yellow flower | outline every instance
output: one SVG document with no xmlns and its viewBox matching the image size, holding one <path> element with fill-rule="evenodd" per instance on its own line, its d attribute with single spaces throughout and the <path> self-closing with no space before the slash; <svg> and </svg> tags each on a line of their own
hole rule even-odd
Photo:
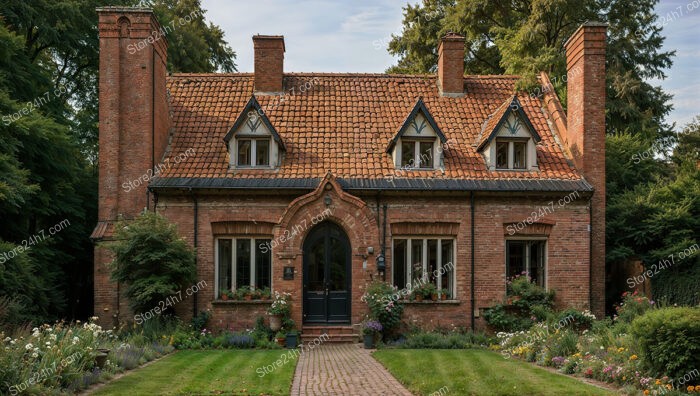
<svg viewBox="0 0 700 396">
<path fill-rule="evenodd" d="M 636 360 L 638 358 L 636 354 L 632 354 L 634 355 L 631 355 L 629 359 L 632 360 Z"/>
<path fill-rule="evenodd" d="M 694 387 L 692 386 L 688 386 L 687 388 L 688 392 L 692 392 L 694 389 Z"/>
<path fill-rule="evenodd" d="M 671 384 L 667 384 L 666 387 L 666 388 L 670 390 L 671 388 L 672 390 L 672 385 Z"/>
<path fill-rule="evenodd" d="M 645 390 L 643 393 L 645 394 L 643 395 L 649 395 L 650 393 L 650 391 L 649 390 Z"/>
<path fill-rule="evenodd" d="M 623 352 L 624 350 L 624 348 L 623 347 L 619 347 L 617 351 L 619 352 Z"/>
</svg>

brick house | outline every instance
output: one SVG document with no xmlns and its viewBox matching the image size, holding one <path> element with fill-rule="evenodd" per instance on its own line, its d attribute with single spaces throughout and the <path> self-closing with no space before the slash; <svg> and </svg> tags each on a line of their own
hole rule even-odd
<svg viewBox="0 0 700 396">
<path fill-rule="evenodd" d="M 604 307 L 605 237 L 605 25 L 590 22 L 580 27 L 566 44 L 568 71 L 567 114 L 563 110 L 546 73 L 540 76 L 544 95 L 515 91 L 516 76 L 464 76 L 464 37 L 448 33 L 440 42 L 437 75 L 285 73 L 283 66 L 285 48 L 283 36 L 253 36 L 255 73 L 211 74 L 167 74 L 166 69 L 166 41 L 150 9 L 107 7 L 98 9 L 100 44 L 100 114 L 99 222 L 92 235 L 94 241 L 109 241 L 117 216 L 134 217 L 145 208 L 165 215 L 197 250 L 197 278 L 208 285 L 176 306 L 184 320 L 204 309 L 212 310 L 212 326 L 238 329 L 250 327 L 269 305 L 263 301 L 221 301 L 221 292 L 247 286 L 292 293 L 292 317 L 299 326 L 358 324 L 367 311 L 360 299 L 368 281 L 380 278 L 402 288 L 415 281 L 434 283 L 445 300 L 406 303 L 405 321 L 427 327 L 478 326 L 483 309 L 505 299 L 506 279 L 526 271 L 537 283 L 556 291 L 558 305 L 589 309 L 601 316 Z M 133 317 L 118 285 L 109 281 L 110 253 L 98 243 L 95 248 L 95 312 L 107 326 Z"/>
</svg>

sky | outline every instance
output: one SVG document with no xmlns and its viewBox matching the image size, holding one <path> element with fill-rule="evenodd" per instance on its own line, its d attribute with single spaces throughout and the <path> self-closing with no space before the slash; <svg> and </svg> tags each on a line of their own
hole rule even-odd
<svg viewBox="0 0 700 396">
<path fill-rule="evenodd" d="M 225 39 L 237 53 L 238 71 L 253 72 L 253 53 L 252 36 L 256 34 L 284 35 L 286 48 L 284 66 L 286 72 L 352 72 L 381 73 L 398 61 L 385 50 L 393 32 L 397 34 L 401 32 L 402 10 L 407 1 L 395 0 L 224 0 L 202 0 L 203 9 L 207 10 L 206 18 L 221 27 L 225 33 Z M 674 109 L 667 120 L 681 126 L 687 124 L 696 115 L 700 115 L 700 100 L 697 95 L 700 90 L 700 0 L 661 0 L 657 10 L 666 40 L 664 44 L 664 50 L 676 50 L 673 67 L 669 69 L 665 80 L 652 80 L 652 84 L 661 86 L 674 97 L 672 101 Z"/>
</svg>

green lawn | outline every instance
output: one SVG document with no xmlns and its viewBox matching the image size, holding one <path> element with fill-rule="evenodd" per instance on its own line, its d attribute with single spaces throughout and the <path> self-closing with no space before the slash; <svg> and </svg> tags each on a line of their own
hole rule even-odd
<svg viewBox="0 0 700 396">
<path fill-rule="evenodd" d="M 414 394 L 429 395 L 443 389 L 442 394 L 453 395 L 543 395 L 613 395 L 614 393 L 583 383 L 575 379 L 547 371 L 531 364 L 511 359 L 506 359 L 496 353 L 485 350 L 379 350 L 372 355 L 385 366 L 401 382 Z"/>
<path fill-rule="evenodd" d="M 97 390 L 94 395 L 190 395 L 194 394 L 233 395 L 289 395 L 297 358 L 285 350 L 206 350 L 204 351 L 180 351 L 142 369 L 137 369 Z M 279 364 L 266 374 L 263 367 L 274 364 L 279 358 Z M 287 354 L 287 359 L 282 358 Z"/>
</svg>

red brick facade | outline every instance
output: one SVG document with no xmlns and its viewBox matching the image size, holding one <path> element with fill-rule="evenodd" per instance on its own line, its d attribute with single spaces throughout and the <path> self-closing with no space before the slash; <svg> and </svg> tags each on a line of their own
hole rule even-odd
<svg viewBox="0 0 700 396">
<path fill-rule="evenodd" d="M 272 290 L 292 293 L 292 319 L 302 324 L 303 243 L 315 216 L 330 211 L 323 219 L 338 224 L 349 237 L 351 252 L 351 324 L 359 323 L 367 312 L 361 297 L 368 282 L 379 277 L 376 258 L 382 253 L 384 221 L 386 225 L 386 280 L 392 280 L 392 233 L 455 238 L 455 296 L 446 302 L 407 303 L 405 322 L 426 327 L 468 327 L 480 324 L 481 311 L 505 298 L 505 240 L 536 238 L 546 240 L 546 287 L 556 290 L 558 305 L 594 309 L 602 314 L 604 262 L 604 84 L 594 78 L 601 72 L 599 40 L 604 41 L 604 27 L 582 28 L 567 45 L 571 70 L 581 63 L 584 73 L 570 77 L 569 128 L 556 127 L 577 169 L 557 168 L 547 164 L 566 164 L 561 151 L 554 144 L 540 145 L 537 156 L 543 163 L 537 172 L 520 172 L 515 177 L 578 180 L 577 168 L 595 188 L 595 192 L 586 191 L 514 234 L 509 227 L 524 222 L 535 211 L 567 196 L 572 190 L 523 190 L 483 188 L 350 188 L 344 170 L 324 168 L 327 176 L 313 180 L 312 185 L 267 189 L 259 179 L 246 188 L 188 187 L 157 187 L 151 182 L 151 194 L 147 189 L 150 180 L 141 176 L 174 150 L 173 144 L 187 135 L 181 125 L 200 122 L 204 134 L 218 134 L 217 146 L 202 143 L 195 153 L 202 162 L 178 180 L 195 180 L 206 176 L 209 168 L 229 163 L 223 139 L 228 129 L 215 129 L 207 108 L 189 107 L 186 112 L 195 118 L 183 120 L 173 98 L 166 93 L 165 40 L 148 40 L 159 25 L 150 12 L 117 8 L 102 8 L 100 13 L 100 226 L 95 239 L 109 239 L 111 225 L 119 215 L 131 218 L 148 206 L 176 224 L 181 236 L 197 248 L 197 279 L 207 283 L 195 296 L 183 300 L 175 309 L 186 320 L 196 311 L 211 309 L 215 328 L 249 329 L 268 306 L 262 302 L 219 301 L 216 296 L 215 251 L 217 235 L 264 237 L 279 241 L 286 231 L 304 224 L 302 233 L 272 249 Z M 464 38 L 450 36 L 441 43 L 436 94 L 452 94 L 429 103 L 440 125 L 449 121 L 450 104 L 466 91 L 463 73 Z M 251 82 L 243 75 L 244 86 L 256 95 L 282 91 L 286 77 L 281 69 L 285 43 L 279 36 L 255 36 L 255 74 Z M 98 244 L 95 251 L 95 312 L 107 326 L 134 319 L 123 296 L 118 297 L 119 286 L 109 281 L 109 253 Z M 279 126 L 288 147 L 282 166 L 292 168 L 302 161 L 312 161 L 314 152 L 293 151 L 307 141 L 296 140 L 283 129 L 289 123 L 274 118 L 283 110 L 296 108 L 288 103 L 265 108 L 274 125 Z M 455 173 L 454 165 L 477 168 L 481 179 L 490 177 L 482 163 L 456 158 L 477 143 L 476 134 L 462 142 L 457 127 L 446 127 L 444 133 L 464 146 L 452 145 L 444 166 Z M 229 179 L 275 178 L 277 171 L 242 171 L 227 169 Z M 498 91 L 489 108 L 496 109 L 511 93 Z M 363 113 L 352 114 L 342 107 L 346 119 L 359 125 Z M 283 280 L 283 267 L 294 267 L 294 280 Z M 298 113 L 315 120 L 329 117 L 321 108 L 318 114 Z M 192 83 L 181 78 L 177 82 L 178 95 Z M 389 157 L 382 149 L 389 142 L 375 137 L 382 156 Z M 535 118 L 537 107 L 523 99 L 526 108 Z M 540 134 L 554 143 L 551 130 Z M 374 164 L 366 160 L 360 166 L 370 170 Z M 146 180 L 130 189 L 128 181 Z M 315 95 L 332 95 L 316 87 Z M 189 144 L 205 141 L 198 134 Z M 411 177 L 415 172 L 402 172 L 397 175 Z M 536 122 L 537 127 L 546 128 L 547 122 Z M 357 144 L 350 139 L 342 139 L 348 145 Z M 489 82 L 478 80 L 484 90 Z M 336 154 L 341 161 L 349 155 Z M 472 312 L 478 323 L 471 323 Z M 387 135 L 395 133 L 389 125 Z M 328 127 L 340 127 L 333 121 Z M 575 48 L 584 47 L 582 55 Z M 139 50 L 141 42 L 149 44 Z"/>
</svg>

